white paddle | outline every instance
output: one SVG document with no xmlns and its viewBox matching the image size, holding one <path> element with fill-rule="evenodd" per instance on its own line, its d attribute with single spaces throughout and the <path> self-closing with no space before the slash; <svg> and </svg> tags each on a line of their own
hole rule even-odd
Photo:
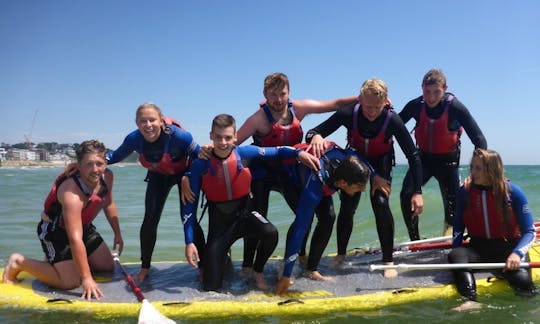
<svg viewBox="0 0 540 324">
<path fill-rule="evenodd" d="M 143 303 L 142 304 L 139 314 L 138 322 L 139 324 L 146 323 L 177 323 L 173 320 L 168 318 L 159 312 L 144 296 L 140 288 L 136 284 L 132 277 L 127 272 L 121 263 L 117 253 L 112 253 L 113 259 L 119 266 L 124 276 L 126 281 L 136 296 L 139 302 Z"/>
<path fill-rule="evenodd" d="M 384 270 L 388 269 L 405 270 L 428 270 L 441 269 L 445 270 L 458 269 L 499 269 L 505 267 L 505 263 L 459 263 L 437 264 L 410 264 L 400 263 L 402 264 L 390 265 L 377 265 L 373 264 L 369 265 L 369 271 Z M 540 268 L 540 262 L 524 262 L 520 264 L 520 268 Z"/>
</svg>

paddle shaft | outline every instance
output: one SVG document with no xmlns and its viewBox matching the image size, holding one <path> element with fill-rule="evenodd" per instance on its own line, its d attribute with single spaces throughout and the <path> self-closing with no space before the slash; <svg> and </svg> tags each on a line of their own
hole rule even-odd
<svg viewBox="0 0 540 324">
<path fill-rule="evenodd" d="M 113 257 L 114 261 L 118 264 L 124 276 L 126 281 L 136 296 L 139 302 L 141 302 L 146 299 L 145 298 L 141 290 L 137 285 L 131 276 L 132 275 L 129 275 L 124 267 L 121 263 L 118 257 L 119 256 L 113 255 Z"/>
<path fill-rule="evenodd" d="M 403 264 L 389 265 L 369 265 L 369 270 L 371 271 L 391 269 L 402 270 L 433 270 L 437 269 L 441 270 L 462 269 L 497 269 L 505 267 L 505 263 L 466 263 L 432 264 Z M 524 262 L 520 264 L 520 268 L 540 268 L 540 262 Z"/>
<path fill-rule="evenodd" d="M 433 249 L 452 248 L 452 236 L 440 236 L 442 237 L 437 237 L 419 240 L 414 241 L 410 241 L 399 243 L 394 246 L 394 251 L 420 251 Z M 381 253 L 381 248 L 371 248 L 365 253 L 370 254 L 374 254 Z M 535 222 L 534 225 L 535 225 L 536 237 L 540 239 L 540 222 Z M 463 241 L 463 244 L 467 244 L 469 241 Z"/>
</svg>

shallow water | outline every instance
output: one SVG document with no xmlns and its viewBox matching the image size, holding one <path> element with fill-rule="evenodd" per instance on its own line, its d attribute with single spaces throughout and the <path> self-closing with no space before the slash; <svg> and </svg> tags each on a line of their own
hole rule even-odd
<svg viewBox="0 0 540 324">
<path fill-rule="evenodd" d="M 251 322 L 272 323 L 349 323 L 367 322 L 388 323 L 425 322 L 442 323 L 463 321 L 519 323 L 540 323 L 540 297 L 530 299 L 516 296 L 510 291 L 492 296 L 480 296 L 479 300 L 488 306 L 465 314 L 452 314 L 448 311 L 462 302 L 458 297 L 439 300 L 429 300 L 419 303 L 387 307 L 366 312 L 329 313 L 323 317 L 306 315 L 294 317 L 271 316 L 260 318 L 238 318 L 191 320 L 175 319 L 185 323 L 243 323 Z M 16 251 L 34 258 L 43 258 L 35 230 L 44 199 L 54 179 L 61 169 L 57 167 L 35 168 L 0 168 L 0 216 L 3 222 L 2 234 L 0 238 L 0 266 L 4 266 L 9 253 Z M 137 165 L 112 166 L 116 176 L 114 193 L 119 211 L 125 246 L 122 262 L 137 262 L 139 251 L 138 244 L 139 228 L 144 210 L 145 171 Z M 154 260 L 183 260 L 184 249 L 182 229 L 179 216 L 179 202 L 177 192 L 173 188 L 167 202 L 160 224 Z M 61 320 L 68 323 L 98 323 L 103 322 L 134 323 L 135 318 L 118 318 L 98 319 L 79 314 L 48 313 L 29 310 L 0 309 L 0 323 L 24 322 L 56 323 Z M 436 180 L 431 180 L 424 189 L 425 212 L 421 215 L 420 228 L 422 237 L 439 236 L 442 229 L 442 206 Z M 521 186 L 528 198 L 534 218 L 539 220 L 540 200 L 540 166 L 506 166 L 507 176 Z M 378 246 L 374 220 L 368 200 L 363 196 L 355 218 L 355 225 L 349 247 Z M 278 194 L 272 193 L 269 217 L 279 229 L 280 239 L 275 255 L 284 255 L 284 237 L 293 217 L 291 212 Z M 391 204 L 395 222 L 396 242 L 408 241 L 399 206 L 399 191 L 406 166 L 396 166 Z M 111 241 L 111 232 L 104 217 L 98 217 L 95 223 L 101 233 L 107 241 Z M 242 241 L 237 241 L 232 250 L 234 260 L 241 258 Z M 334 235 L 325 253 L 335 253 L 336 245 Z M 203 228 L 206 228 L 207 215 L 203 219 Z M 462 167 L 462 175 L 466 175 L 467 169 Z"/>
</svg>

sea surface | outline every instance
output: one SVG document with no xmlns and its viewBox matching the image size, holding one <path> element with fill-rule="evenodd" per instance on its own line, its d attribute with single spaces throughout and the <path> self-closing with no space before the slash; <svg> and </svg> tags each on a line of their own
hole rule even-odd
<svg viewBox="0 0 540 324">
<path fill-rule="evenodd" d="M 488 305 L 480 310 L 458 314 L 450 313 L 450 309 L 462 303 L 459 298 L 427 300 L 423 302 L 382 308 L 366 312 L 349 312 L 328 314 L 323 317 L 306 314 L 296 317 L 269 316 L 261 318 L 234 318 L 186 321 L 180 318 L 174 319 L 182 323 L 355 323 L 362 322 L 385 323 L 409 323 L 413 322 L 440 323 L 455 322 L 540 323 L 540 296 L 530 299 L 517 296 L 510 291 L 493 296 L 480 296 L 478 300 Z M 61 172 L 62 167 L 0 167 L 0 217 L 2 224 L 0 239 L 0 267 L 4 266 L 9 255 L 14 251 L 33 258 L 42 259 L 43 255 L 36 234 L 36 227 L 44 199 L 57 175 Z M 119 212 L 125 247 L 121 258 L 123 262 L 137 262 L 139 258 L 139 228 L 144 214 L 145 170 L 137 165 L 115 165 L 111 167 L 115 174 L 114 194 Z M 153 257 L 153 261 L 167 261 L 184 260 L 184 239 L 179 214 L 179 200 L 177 192 L 173 187 L 166 204 L 158 230 L 158 239 Z M 424 188 L 425 209 L 420 220 L 420 232 L 422 237 L 441 236 L 443 213 L 438 184 L 433 178 Z M 540 166 L 506 166 L 506 175 L 522 188 L 529 200 L 530 208 L 535 219 L 540 219 Z M 37 311 L 4 309 L 0 308 L 0 323 L 24 322 L 55 323 L 95 323 L 101 321 L 84 315 L 47 313 Z M 349 247 L 379 247 L 376 233 L 374 219 L 369 200 L 363 196 L 356 214 L 354 228 Z M 284 237 L 293 217 L 291 212 L 279 194 L 272 192 L 268 218 L 279 228 L 280 239 L 275 255 L 284 255 Z M 400 164 L 394 168 L 393 190 L 391 197 L 391 207 L 394 214 L 396 243 L 408 240 L 399 205 L 399 193 L 406 166 Z M 112 242 L 111 230 L 104 216 L 99 216 L 94 223 L 107 242 Z M 241 259 L 242 242 L 238 241 L 233 247 L 232 254 L 233 259 Z M 326 250 L 327 254 L 336 252 L 335 231 Z M 115 323 L 136 323 L 136 318 L 116 318 Z M 462 178 L 468 175 L 468 167 L 461 167 Z M 206 230 L 207 214 L 201 222 Z M 340 200 L 334 198 L 337 209 Z"/>
</svg>

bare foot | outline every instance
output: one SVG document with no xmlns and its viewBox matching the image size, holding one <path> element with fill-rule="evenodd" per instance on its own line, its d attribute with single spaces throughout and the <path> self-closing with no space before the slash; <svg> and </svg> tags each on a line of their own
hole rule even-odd
<svg viewBox="0 0 540 324">
<path fill-rule="evenodd" d="M 150 270 L 145 268 L 141 268 L 137 274 L 135 275 L 134 280 L 137 282 L 143 282 L 149 275 Z"/>
<path fill-rule="evenodd" d="M 340 266 L 344 263 L 345 259 L 345 255 L 341 255 L 337 254 L 329 263 L 328 266 L 331 268 L 336 268 Z"/>
<path fill-rule="evenodd" d="M 451 312 L 459 312 L 472 310 L 479 309 L 483 307 L 483 304 L 479 303 L 478 302 L 469 300 L 460 305 L 456 307 L 451 309 Z"/>
<path fill-rule="evenodd" d="M 253 276 L 257 288 L 264 291 L 270 289 L 270 288 L 266 283 L 263 272 L 261 273 L 253 271 Z"/>
<path fill-rule="evenodd" d="M 242 267 L 240 273 L 240 275 L 241 277 L 246 279 L 251 277 L 254 273 L 251 267 Z"/>
<path fill-rule="evenodd" d="M 398 271 L 395 269 L 385 269 L 384 272 L 384 278 L 389 279 L 398 277 Z"/>
<path fill-rule="evenodd" d="M 453 233 L 453 229 L 452 225 L 450 225 L 445 222 L 444 221 L 443 231 L 442 235 L 445 236 L 451 236 Z"/>
<path fill-rule="evenodd" d="M 20 270 L 20 265 L 24 260 L 24 256 L 18 253 L 12 253 L 8 259 L 8 261 L 3 273 L 2 282 L 4 283 L 8 283 L 12 284 L 16 283 L 17 279 L 16 278 L 18 274 L 23 270 L 21 268 Z"/>
<path fill-rule="evenodd" d="M 324 276 L 320 273 L 317 271 L 312 271 L 306 270 L 304 273 L 304 275 L 311 279 L 315 280 L 332 282 L 336 282 L 334 278 L 329 276 Z"/>
</svg>

